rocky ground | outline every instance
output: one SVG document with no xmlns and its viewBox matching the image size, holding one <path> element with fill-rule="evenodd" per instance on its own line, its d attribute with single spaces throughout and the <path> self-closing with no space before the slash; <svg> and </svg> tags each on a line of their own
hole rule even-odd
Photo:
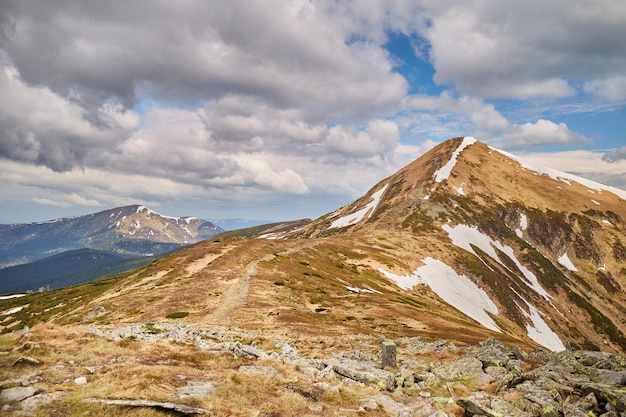
<svg viewBox="0 0 626 417">
<path fill-rule="evenodd" d="M 570 350 L 554 353 L 538 350 L 527 352 L 505 346 L 493 338 L 474 346 L 456 346 L 445 341 L 426 341 L 416 337 L 386 341 L 366 335 L 346 335 L 335 340 L 286 332 L 272 334 L 221 326 L 206 328 L 185 325 L 145 323 L 120 327 L 90 325 L 72 329 L 49 327 L 44 330 L 30 329 L 3 336 L 0 360 L 0 416 L 61 415 L 177 415 L 334 416 L 351 416 L 355 415 L 420 417 L 471 416 L 559 417 L 626 416 L 626 360 L 622 356 L 603 352 Z M 397 354 L 384 357 L 389 366 L 382 368 L 382 343 Z M 160 351 L 170 352 L 167 358 L 147 359 Z M 115 384 L 128 388 L 115 390 Z"/>
</svg>

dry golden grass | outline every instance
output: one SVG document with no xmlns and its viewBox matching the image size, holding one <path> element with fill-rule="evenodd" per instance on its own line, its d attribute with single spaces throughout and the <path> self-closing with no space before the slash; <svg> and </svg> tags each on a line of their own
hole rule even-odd
<svg viewBox="0 0 626 417">
<path fill-rule="evenodd" d="M 213 354 L 191 345 L 167 342 L 149 343 L 132 340 L 112 341 L 95 336 L 78 327 L 46 324 L 34 326 L 28 334 L 28 341 L 39 341 L 41 348 L 29 350 L 27 354 L 41 361 L 42 365 L 37 367 L 25 366 L 11 367 L 12 362 L 23 353 L 12 350 L 24 344 L 25 338 L 18 334 L 0 335 L 0 348 L 8 354 L 0 356 L 0 368 L 4 370 L 2 377 L 7 379 L 17 377 L 37 370 L 42 372 L 43 381 L 34 385 L 48 392 L 64 392 L 64 397 L 41 409 L 37 416 L 77 416 L 90 415 L 113 416 L 156 416 L 171 415 L 157 410 L 103 405 L 82 402 L 82 398 L 143 399 L 166 402 L 171 401 L 213 411 L 215 415 L 234 416 L 264 415 L 269 416 L 313 415 L 327 417 L 341 415 L 338 410 L 356 410 L 364 397 L 380 392 L 376 389 L 358 385 L 344 386 L 338 394 L 313 388 L 311 382 L 304 378 L 295 365 L 272 360 L 255 361 L 226 354 Z M 185 386 L 188 381 L 216 382 L 217 386 L 214 394 L 205 399 L 195 398 L 173 399 L 176 389 Z M 351 342 L 343 340 L 321 345 L 317 341 L 304 338 L 297 348 L 310 352 L 316 348 L 327 358 L 334 350 L 349 348 Z M 236 371 L 240 366 L 251 364 L 274 367 L 282 377 L 243 373 Z M 88 384 L 76 385 L 74 379 L 86 375 Z M 276 349 L 267 339 L 258 339 L 259 344 Z M 87 367 L 101 367 L 90 372 Z M 332 385 L 340 382 L 330 379 Z M 308 408 L 314 404 L 314 412 Z M 370 415 L 384 415 L 376 412 Z M 323 411 L 317 409 L 321 404 Z"/>
</svg>

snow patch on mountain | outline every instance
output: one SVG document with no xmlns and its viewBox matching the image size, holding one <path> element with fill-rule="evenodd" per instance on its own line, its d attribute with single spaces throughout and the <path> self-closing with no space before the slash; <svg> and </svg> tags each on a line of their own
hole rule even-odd
<svg viewBox="0 0 626 417">
<path fill-rule="evenodd" d="M 474 251 L 473 245 L 479 248 L 505 268 L 511 271 L 500 259 L 495 249 L 499 250 L 508 256 L 522 273 L 526 279 L 528 286 L 549 302 L 551 297 L 540 284 L 535 274 L 522 265 L 515 255 L 512 248 L 492 239 L 487 235 L 479 231 L 477 227 L 460 224 L 453 227 L 445 224 L 442 227 L 448 234 L 453 244 L 472 253 L 479 258 L 481 257 Z"/>
<path fill-rule="evenodd" d="M 573 272 L 577 272 L 578 271 L 568 256 L 566 252 L 565 251 L 558 259 L 559 264 L 560 264 L 569 270 Z"/>
<path fill-rule="evenodd" d="M 365 207 L 358 211 L 347 215 L 333 221 L 328 229 L 346 227 L 357 223 L 362 220 L 367 213 L 369 218 L 375 210 L 378 205 L 381 198 L 388 185 L 388 183 L 378 191 L 372 195 L 372 201 L 365 206 Z"/>
<path fill-rule="evenodd" d="M 417 272 L 417 270 L 411 275 L 398 275 L 387 271 L 380 267 L 379 271 L 388 279 L 393 281 L 396 285 L 405 290 L 409 290 L 418 285 L 427 283 L 424 280 L 423 281 Z"/>
<path fill-rule="evenodd" d="M 439 183 L 449 178 L 450 175 L 457 161 L 457 158 L 465 148 L 477 142 L 476 138 L 470 137 L 465 137 L 462 142 L 452 155 L 449 161 L 443 166 L 434 173 L 435 181 Z"/>
<path fill-rule="evenodd" d="M 7 310 L 2 313 L 2 315 L 11 315 L 16 313 L 22 310 L 25 306 L 18 306 L 20 307 L 15 307 L 11 309 Z"/>
<path fill-rule="evenodd" d="M 401 276 L 388 272 L 382 268 L 378 270 L 403 289 L 410 289 L 419 284 L 427 284 L 441 299 L 487 328 L 497 332 L 502 332 L 488 313 L 495 315 L 499 314 L 498 308 L 489 297 L 486 292 L 479 287 L 465 275 L 458 274 L 455 270 L 443 262 L 428 257 L 423 260 L 425 265 L 417 268 L 410 276 Z"/>
<path fill-rule="evenodd" d="M 565 347 L 558 336 L 549 326 L 542 317 L 540 312 L 531 304 L 518 294 L 516 293 L 526 305 L 529 311 L 527 312 L 518 305 L 518 306 L 522 312 L 531 322 L 526 324 L 527 335 L 534 341 L 551 350 L 556 352 L 565 350 Z"/>
<path fill-rule="evenodd" d="M 383 294 L 380 291 L 369 288 L 360 288 L 347 285 L 345 286 L 350 292 L 359 293 L 366 293 L 379 294 Z"/>
<path fill-rule="evenodd" d="M 0 296 L 0 300 L 4 300 L 16 298 L 20 298 L 25 296 L 28 294 L 11 294 L 13 295 L 8 295 Z"/>
</svg>

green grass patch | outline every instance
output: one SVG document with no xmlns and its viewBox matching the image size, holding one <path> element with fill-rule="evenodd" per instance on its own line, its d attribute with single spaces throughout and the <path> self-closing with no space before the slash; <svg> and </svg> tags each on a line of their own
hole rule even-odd
<svg viewBox="0 0 626 417">
<path fill-rule="evenodd" d="M 178 312 L 174 312 L 167 315 L 166 314 L 166 318 L 173 319 L 185 318 L 185 317 L 189 316 L 189 314 L 188 312 L 184 312 L 180 311 Z"/>
</svg>

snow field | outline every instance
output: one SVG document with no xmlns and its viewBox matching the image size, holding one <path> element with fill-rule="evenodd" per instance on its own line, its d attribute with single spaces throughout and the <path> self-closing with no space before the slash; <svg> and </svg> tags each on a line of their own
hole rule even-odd
<svg viewBox="0 0 626 417">
<path fill-rule="evenodd" d="M 477 227 L 460 224 L 453 227 L 445 224 L 442 227 L 448 234 L 453 244 L 472 253 L 479 258 L 480 258 L 471 246 L 473 245 L 479 248 L 505 268 L 508 269 L 505 264 L 501 261 L 495 249 L 496 248 L 507 255 L 515 264 L 525 277 L 530 288 L 550 302 L 550 296 L 540 284 L 536 276 L 529 270 L 517 259 L 512 248 L 492 239 L 485 234 L 479 231 Z"/>
<path fill-rule="evenodd" d="M 441 298 L 447 303 L 487 328 L 500 333 L 502 332 L 488 313 L 499 315 L 497 307 L 485 292 L 466 276 L 458 274 L 455 270 L 443 262 L 427 257 L 422 261 L 426 264 L 418 268 L 410 276 L 401 276 L 379 269 L 387 278 L 395 282 L 400 288 L 411 289 L 416 285 L 423 284 L 427 285 Z"/>
</svg>

